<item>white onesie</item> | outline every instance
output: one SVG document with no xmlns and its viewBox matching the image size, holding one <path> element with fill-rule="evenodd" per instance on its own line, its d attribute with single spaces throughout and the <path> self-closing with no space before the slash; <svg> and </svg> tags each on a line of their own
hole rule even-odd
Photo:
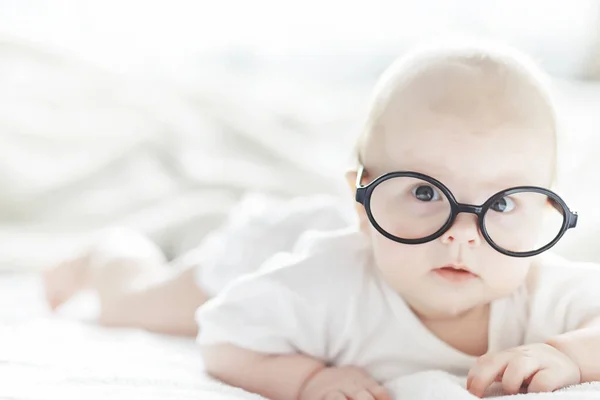
<svg viewBox="0 0 600 400">
<path fill-rule="evenodd" d="M 203 345 L 231 343 L 240 347 L 269 354 L 303 353 L 335 365 L 350 365 L 362 367 L 376 379 L 385 383 L 404 375 L 427 370 L 442 370 L 461 376 L 466 375 L 476 358 L 456 350 L 439 339 L 423 326 L 400 296 L 391 289 L 372 265 L 371 255 L 363 235 L 351 227 L 337 230 L 306 232 L 292 250 L 281 252 L 268 259 L 255 271 L 233 280 L 217 296 L 199 309 L 196 316 L 201 329 L 197 341 Z M 495 351 L 524 344 L 542 341 L 551 336 L 575 329 L 589 318 L 600 315 L 600 268 L 595 264 L 570 262 L 550 254 L 540 257 L 540 264 L 533 267 L 529 280 L 511 296 L 491 303 L 489 350 Z"/>
</svg>

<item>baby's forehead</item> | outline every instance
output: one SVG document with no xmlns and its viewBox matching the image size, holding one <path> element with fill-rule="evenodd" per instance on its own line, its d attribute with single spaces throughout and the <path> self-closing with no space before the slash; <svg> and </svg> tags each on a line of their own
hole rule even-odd
<svg viewBox="0 0 600 400">
<path fill-rule="evenodd" d="M 500 115 L 506 118 L 524 118 L 529 115 L 531 110 L 548 109 L 549 100 L 534 76 L 513 60 L 471 55 L 461 55 L 441 53 L 419 58 L 415 57 L 393 66 L 380 81 L 375 91 L 375 99 L 372 110 L 380 116 L 406 117 L 420 111 L 427 111 L 453 114 L 471 118 L 491 114 Z"/>
<path fill-rule="evenodd" d="M 359 160 L 365 164 L 375 166 L 385 159 L 398 161 L 398 151 L 406 150 L 411 157 L 411 152 L 430 154 L 433 147 L 444 147 L 437 156 L 441 165 L 449 165 L 456 160 L 444 155 L 470 151 L 462 156 L 466 163 L 470 159 L 485 161 L 494 159 L 503 152 L 511 159 L 520 158 L 520 162 L 527 164 L 527 157 L 554 158 L 555 128 L 554 110 L 542 84 L 536 77 L 535 69 L 509 54 L 491 54 L 474 51 L 453 52 L 444 50 L 431 53 L 413 55 L 399 61 L 386 72 L 376 87 L 367 125 L 358 144 Z M 499 149 L 510 137 L 512 145 Z M 482 157 L 473 157 L 475 151 Z"/>
<path fill-rule="evenodd" d="M 509 186 L 531 185 L 546 186 L 551 183 L 554 165 L 554 148 L 553 141 L 543 139 L 549 136 L 546 132 L 533 132 L 526 129 L 512 128 L 508 129 L 501 127 L 481 134 L 477 133 L 446 130 L 442 126 L 439 130 L 423 131 L 417 135 L 411 135 L 399 140 L 389 140 L 382 146 L 378 146 L 378 154 L 368 166 L 377 175 L 392 171 L 407 170 L 423 173 L 444 181 L 467 181 L 480 186 L 505 188 Z"/>
</svg>

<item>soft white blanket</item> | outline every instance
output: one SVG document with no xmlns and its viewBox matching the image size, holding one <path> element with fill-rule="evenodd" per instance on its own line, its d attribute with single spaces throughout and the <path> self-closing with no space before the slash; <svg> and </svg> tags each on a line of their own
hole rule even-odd
<svg viewBox="0 0 600 400">
<path fill-rule="evenodd" d="M 135 330 L 104 329 L 82 319 L 76 320 L 70 318 L 94 309 L 94 302 L 88 302 L 91 298 L 80 297 L 82 307 L 64 310 L 68 315 L 50 315 L 43 302 L 38 279 L 34 276 L 18 276 L 0 275 L 0 399 L 26 400 L 113 399 L 213 399 L 217 400 L 256 399 L 261 398 L 213 381 L 204 373 L 202 360 L 192 339 L 163 336 Z"/>
<path fill-rule="evenodd" d="M 428 371 L 400 378 L 392 382 L 388 383 L 387 387 L 393 394 L 395 399 L 428 400 L 473 400 L 478 398 L 472 395 L 464 389 L 465 378 L 461 378 L 453 376 L 441 371 Z M 500 385 L 495 385 L 487 392 L 486 397 L 492 397 L 504 399 L 535 400 L 544 400 L 548 399 L 557 400 L 592 399 L 600 399 L 600 382 L 596 383 L 583 384 L 570 387 L 551 393 L 540 393 L 522 394 L 511 396 L 503 396 Z"/>
<path fill-rule="evenodd" d="M 91 231 L 115 224 L 124 224 L 148 234 L 172 257 L 198 244 L 204 234 L 215 227 L 248 189 L 287 196 L 323 193 L 347 195 L 342 171 L 363 117 L 367 95 L 379 70 L 389 62 L 389 54 L 376 54 L 352 59 L 328 57 L 329 64 L 311 75 L 299 64 L 292 70 L 261 67 L 234 69 L 225 61 L 203 59 L 197 77 L 184 84 L 110 72 L 56 49 L 0 33 L 0 243 L 0 269 L 42 269 L 78 246 Z M 580 214 L 580 228 L 565 241 L 587 241 L 587 228 L 598 231 L 597 182 L 600 114 L 596 113 L 600 99 L 600 84 L 556 80 L 559 110 L 565 126 L 561 150 L 561 193 Z M 568 255 L 583 259 L 600 256 L 600 247 L 584 244 Z M 332 69 L 348 75 L 332 81 Z"/>
<path fill-rule="evenodd" d="M 80 298 L 82 306 L 64 310 L 68 315 L 51 316 L 43 303 L 38 279 L 34 276 L 0 275 L 0 398 L 13 400 L 128 399 L 136 398 L 169 400 L 194 399 L 229 400 L 258 400 L 262 398 L 216 382 L 204 373 L 203 364 L 193 340 L 163 336 L 135 330 L 105 329 L 84 321 L 65 318 L 90 311 L 93 305 L 89 298 Z M 426 400 L 471 400 L 475 398 L 463 389 L 465 380 L 439 371 L 431 371 L 404 377 L 387 384 L 395 399 Z M 519 399 L 535 400 L 540 399 L 600 399 L 600 384 L 584 384 L 549 394 L 537 394 L 519 395 Z M 500 393 L 492 391 L 490 395 Z"/>
</svg>

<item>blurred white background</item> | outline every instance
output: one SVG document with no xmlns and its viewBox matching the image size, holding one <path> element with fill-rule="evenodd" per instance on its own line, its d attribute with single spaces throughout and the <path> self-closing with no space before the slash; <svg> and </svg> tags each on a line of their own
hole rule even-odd
<svg viewBox="0 0 600 400">
<path fill-rule="evenodd" d="M 0 4 L 2 30 L 36 42 L 65 50 L 114 71 L 144 74 L 194 77 L 202 67 L 199 56 L 211 53 L 243 58 L 253 53 L 269 56 L 297 55 L 308 56 L 383 52 L 393 54 L 415 40 L 450 32 L 475 33 L 498 37 L 518 44 L 522 49 L 530 51 L 554 73 L 568 76 L 579 73 L 589 48 L 594 45 L 598 34 L 598 1 L 582 0 L 570 4 L 557 0 L 506 1 L 495 3 L 466 0 L 447 1 L 443 0 L 405 1 L 380 0 L 370 1 L 315 0 L 293 1 L 256 0 L 251 2 L 237 0 L 207 1 L 178 0 L 172 1 L 110 0 L 106 1 L 78 0 L 2 0 Z"/>
<path fill-rule="evenodd" d="M 108 225 L 125 224 L 149 233 L 172 257 L 189 248 L 218 223 L 246 190 L 259 190 L 282 196 L 327 192 L 346 196 L 341 174 L 362 117 L 368 90 L 389 62 L 419 40 L 456 33 L 490 37 L 509 42 L 530 54 L 552 75 L 565 128 L 561 193 L 582 215 L 583 233 L 595 228 L 599 160 L 600 88 L 595 79 L 600 79 L 600 1 L 516 0 L 490 3 L 473 0 L 378 1 L 368 0 L 260 0 L 182 1 L 0 0 L 0 268 L 41 269 L 72 250 L 94 231 Z"/>
</svg>

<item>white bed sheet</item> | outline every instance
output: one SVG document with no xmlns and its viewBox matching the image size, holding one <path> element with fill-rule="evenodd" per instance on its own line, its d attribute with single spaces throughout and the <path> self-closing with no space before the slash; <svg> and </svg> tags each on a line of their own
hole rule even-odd
<svg viewBox="0 0 600 400">
<path fill-rule="evenodd" d="M 0 398 L 13 400 L 128 399 L 136 398 L 169 400 L 196 399 L 227 400 L 259 400 L 263 398 L 217 382 L 205 375 L 201 358 L 193 340 L 159 335 L 132 329 L 103 329 L 81 316 L 94 314 L 93 298 L 81 297 L 74 303 L 80 306 L 68 308 L 60 315 L 51 314 L 44 303 L 39 279 L 34 275 L 0 274 Z M 395 399 L 428 400 L 432 399 L 475 400 L 463 387 L 464 378 L 457 378 L 440 371 L 429 371 L 401 378 L 387 384 Z M 600 383 L 579 385 L 553 394 L 519 395 L 518 399 L 531 400 L 550 399 L 555 400 L 600 399 Z M 497 387 L 489 394 L 500 394 Z"/>
<path fill-rule="evenodd" d="M 24 400 L 81 399 L 130 399 L 134 398 L 155 399 L 213 399 L 218 400 L 249 399 L 256 400 L 261 398 L 221 384 L 209 378 L 203 371 L 203 363 L 193 340 L 159 335 L 131 329 L 104 329 L 84 320 L 73 320 L 64 315 L 52 315 L 44 304 L 39 281 L 35 275 L 5 275 L 0 275 L 0 398 Z M 88 303 L 85 307 L 73 308 L 69 312 L 74 316 L 93 309 L 88 298 L 80 297 L 80 305 Z"/>
</svg>

